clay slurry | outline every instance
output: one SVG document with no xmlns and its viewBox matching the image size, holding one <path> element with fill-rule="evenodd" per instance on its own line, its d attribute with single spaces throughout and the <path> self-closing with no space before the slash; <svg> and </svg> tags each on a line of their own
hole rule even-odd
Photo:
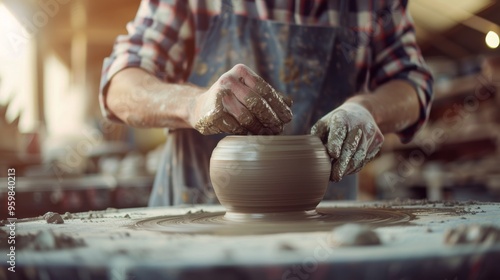
<svg viewBox="0 0 500 280">
<path fill-rule="evenodd" d="M 226 218 L 225 212 L 207 212 L 189 213 L 185 215 L 168 216 L 156 217 L 140 221 L 135 224 L 135 228 L 143 230 L 148 230 L 175 233 L 199 233 L 237 235 L 266 234 L 274 233 L 297 232 L 328 231 L 337 226 L 349 223 L 357 223 L 377 227 L 403 225 L 408 224 L 414 217 L 412 211 L 401 209 L 391 209 L 340 207 L 329 207 L 327 208 L 319 208 L 308 215 L 298 215 L 291 213 L 283 213 L 277 216 L 272 213 L 261 215 L 243 215 L 240 220 Z"/>
</svg>

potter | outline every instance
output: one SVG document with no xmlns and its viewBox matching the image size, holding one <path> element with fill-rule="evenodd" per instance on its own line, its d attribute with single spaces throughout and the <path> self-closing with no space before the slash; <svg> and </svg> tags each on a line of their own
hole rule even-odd
<svg viewBox="0 0 500 280">
<path fill-rule="evenodd" d="M 382 144 L 386 133 L 397 133 L 403 143 L 409 141 L 426 121 L 432 96 L 432 77 L 418 49 L 412 21 L 407 11 L 407 1 L 366 1 L 326 0 L 314 1 L 286 0 L 239 1 L 229 0 L 192 2 L 176 0 L 143 0 L 135 20 L 129 26 L 129 34 L 118 38 L 112 54 L 104 63 L 100 96 L 102 112 L 109 119 L 138 127 L 157 127 L 168 129 L 167 141 L 149 202 L 150 206 L 217 203 L 209 173 L 210 156 L 218 142 L 228 134 L 237 135 L 316 135 L 324 145 L 331 161 L 330 181 L 323 199 L 355 199 L 357 186 L 356 174 L 376 155 Z M 223 176 L 234 178 L 230 173 Z"/>
</svg>

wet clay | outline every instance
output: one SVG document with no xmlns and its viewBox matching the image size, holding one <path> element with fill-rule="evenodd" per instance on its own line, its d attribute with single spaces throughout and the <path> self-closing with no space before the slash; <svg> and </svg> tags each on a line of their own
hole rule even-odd
<svg viewBox="0 0 500 280">
<path fill-rule="evenodd" d="M 444 243 L 448 245 L 462 245 L 466 244 L 481 245 L 487 245 L 500 244 L 500 228 L 488 225 L 470 224 L 472 225 L 462 225 L 456 228 L 450 229 L 445 233 Z"/>
<path fill-rule="evenodd" d="M 341 274 L 348 280 L 358 275 L 384 278 L 433 279 L 453 279 L 462 276 L 471 278 L 497 279 L 500 245 L 489 246 L 473 245 L 447 246 L 442 242 L 446 228 L 455 228 L 462 224 L 490 224 L 499 227 L 500 203 L 469 205 L 463 204 L 474 211 L 485 210 L 475 215 L 467 214 L 467 221 L 453 214 L 461 205 L 442 210 L 445 206 L 438 204 L 433 208 L 433 202 L 402 200 L 394 204 L 409 204 L 405 206 L 388 208 L 385 201 L 371 202 L 322 202 L 316 210 L 320 218 L 305 218 L 299 221 L 287 221 L 266 223 L 255 220 L 241 222 L 224 219 L 224 207 L 217 205 L 165 207 L 127 209 L 111 212 L 94 212 L 92 217 L 104 214 L 104 218 L 93 218 L 94 224 L 87 220 L 91 213 L 73 213 L 74 219 L 65 221 L 64 225 L 47 224 L 44 220 L 28 222 L 19 226 L 16 236 L 34 234 L 43 229 L 52 229 L 56 234 L 62 233 L 85 240 L 86 246 L 73 249 L 44 251 L 15 251 L 19 261 L 17 275 L 24 275 L 22 269 L 46 273 L 51 268 L 50 272 L 68 279 L 110 277 L 110 272 L 118 271 L 117 277 L 128 278 L 122 275 L 141 275 L 145 279 L 153 279 L 170 272 L 188 279 L 224 279 L 224 269 L 243 271 L 234 279 L 264 279 L 267 274 L 269 279 L 336 279 Z M 333 230 L 347 223 L 366 224 L 376 232 L 383 245 L 373 246 L 334 247 L 331 242 Z M 5 240 L 0 240 L 0 246 L 7 246 Z M 194 269 L 198 274 L 186 275 Z M 94 275 L 90 268 L 98 269 Z M 128 213 L 131 219 L 123 218 Z M 373 207 L 376 202 L 380 208 Z"/>
<path fill-rule="evenodd" d="M 213 151 L 210 163 L 210 177 L 216 194 L 220 202 L 227 210 L 227 218 L 236 217 L 240 214 L 262 215 L 272 213 L 293 213 L 293 215 L 301 215 L 305 211 L 314 210 L 323 197 L 327 187 L 330 173 L 330 161 L 324 147 L 319 138 L 310 135 L 292 136 L 229 136 L 221 140 Z"/>
<path fill-rule="evenodd" d="M 344 104 L 321 118 L 311 129 L 311 133 L 317 136 L 323 141 L 332 160 L 332 170 L 330 179 L 335 182 L 339 181 L 345 176 L 358 171 L 374 158 L 381 148 L 384 138 L 373 117 L 369 111 L 364 107 L 358 104 L 349 102 Z"/>
<path fill-rule="evenodd" d="M 47 223 L 54 224 L 63 224 L 64 222 L 64 221 L 60 214 L 52 212 L 47 212 L 47 213 L 43 215 L 43 217 Z"/>
<path fill-rule="evenodd" d="M 225 110 L 222 100 L 224 98 L 228 99 L 233 96 L 232 92 L 228 89 L 224 89 L 217 93 L 211 109 L 210 109 L 198 120 L 194 126 L 194 128 L 202 134 L 207 135 L 223 133 L 238 134 L 244 134 L 248 133 L 246 129 L 240 125 L 237 119 L 236 119 L 230 114 Z M 246 122 L 250 122 L 254 119 L 250 118 L 247 118 L 245 114 L 241 114 L 238 116 L 240 120 Z M 212 103 L 210 102 L 204 102 L 207 103 Z"/>
<path fill-rule="evenodd" d="M 237 215 L 238 220 L 231 216 L 229 218 L 222 212 L 207 212 L 189 213 L 185 215 L 157 217 L 144 220 L 137 222 L 133 227 L 137 229 L 176 233 L 202 233 L 226 235 L 243 235 L 277 233 L 298 232 L 329 231 L 334 227 L 349 223 L 363 224 L 377 227 L 401 225 L 408 224 L 414 217 L 408 210 L 396 209 L 354 208 L 319 208 L 315 211 L 286 213 L 249 214 Z"/>
<path fill-rule="evenodd" d="M 200 118 L 195 122 L 194 128 L 204 135 L 223 133 L 242 135 L 249 133 L 259 135 L 280 134 L 283 130 L 284 124 L 290 122 L 292 118 L 291 104 L 291 100 L 278 92 L 260 77 L 247 67 L 243 65 L 237 65 L 219 78 L 210 88 L 206 93 L 200 96 L 194 107 L 194 115 Z"/>
<path fill-rule="evenodd" d="M 468 216 L 484 213 L 474 201 L 459 202 L 447 202 L 445 207 L 443 202 L 430 202 L 426 200 L 398 200 L 355 207 L 320 207 L 314 210 L 285 212 L 270 212 L 250 213 L 189 211 L 184 215 L 154 217 L 137 222 L 132 228 L 173 233 L 196 233 L 226 235 L 242 235 L 301 232 L 327 231 L 346 224 L 353 224 L 367 225 L 371 228 L 394 226 L 406 226 L 414 224 L 413 220 L 423 217 L 436 215 L 440 219 L 428 221 L 426 232 L 433 232 L 428 226 L 434 223 L 444 223 L 443 218 L 464 220 Z M 351 244 L 367 242 L 371 235 L 365 231 L 359 230 L 359 238 L 355 238 L 353 242 L 348 242 L 345 244 Z M 474 205 L 473 209 L 463 207 Z M 336 242 L 342 244 L 347 241 Z"/>
<path fill-rule="evenodd" d="M 63 214 L 63 219 L 72 219 L 74 218 L 73 214 L 69 212 L 65 212 L 64 216 Z"/>
<path fill-rule="evenodd" d="M 366 225 L 356 224 L 345 224 L 333 230 L 329 239 L 329 245 L 336 247 L 362 246 L 379 245 L 381 244 L 380 238 L 378 236 L 371 228 Z"/>
</svg>

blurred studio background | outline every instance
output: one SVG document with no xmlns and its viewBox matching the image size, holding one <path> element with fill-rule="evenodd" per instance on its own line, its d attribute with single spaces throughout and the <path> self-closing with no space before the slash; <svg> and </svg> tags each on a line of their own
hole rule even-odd
<svg viewBox="0 0 500 280">
<path fill-rule="evenodd" d="M 116 36 L 125 33 L 125 24 L 133 19 L 141 0 L 0 0 L 0 81 L 0 175 L 1 179 L 0 200 L 2 205 L 6 205 L 7 196 L 6 177 L 8 168 L 16 168 L 16 213 L 18 218 L 40 215 L 48 211 L 63 213 L 102 209 L 146 206 L 165 135 L 161 129 L 140 130 L 107 122 L 101 115 L 98 103 L 98 90 L 103 59 L 110 54 Z M 361 172 L 359 200 L 399 199 L 463 200 L 500 201 L 500 97 L 497 92 L 500 87 L 500 50 L 499 46 L 500 20 L 500 2 L 493 0 L 411 0 L 410 10 L 415 21 L 419 45 L 435 77 L 435 97 L 429 123 L 410 144 L 401 145 L 396 137 L 388 136 L 381 154 Z"/>
</svg>

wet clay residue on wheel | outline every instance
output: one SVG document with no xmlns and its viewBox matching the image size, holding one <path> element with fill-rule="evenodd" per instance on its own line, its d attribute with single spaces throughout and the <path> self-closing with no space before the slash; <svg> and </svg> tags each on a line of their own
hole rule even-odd
<svg viewBox="0 0 500 280">
<path fill-rule="evenodd" d="M 238 216 L 228 216 L 223 212 L 199 212 L 182 215 L 154 217 L 137 222 L 132 228 L 138 229 L 174 233 L 191 233 L 241 235 L 296 232 L 329 231 L 335 227 L 350 223 L 367 225 L 372 228 L 392 226 L 408 226 L 415 225 L 411 222 L 421 216 L 435 215 L 444 216 L 460 216 L 473 215 L 477 212 L 461 207 L 444 207 L 440 206 L 432 207 L 415 207 L 407 208 L 384 205 L 375 206 L 349 207 L 320 207 L 316 210 L 303 212 L 280 213 L 242 214 Z"/>
<path fill-rule="evenodd" d="M 365 225 L 355 224 L 345 224 L 333 230 L 329 239 L 329 245 L 335 247 L 367 246 L 381 245 L 381 241 L 379 237 L 376 232 L 372 230 L 369 226 Z"/>
<path fill-rule="evenodd" d="M 239 235 L 296 232 L 329 231 L 336 226 L 348 223 L 366 224 L 374 227 L 378 227 L 400 225 L 407 225 L 416 217 L 411 212 L 405 209 L 348 208 L 318 208 L 318 210 L 300 215 L 296 213 L 285 214 L 278 218 L 273 214 L 256 214 L 244 216 L 240 219 L 229 219 L 224 216 L 225 212 L 209 212 L 172 216 L 156 217 L 137 222 L 133 228 L 139 229 L 173 233 L 194 233 Z"/>
</svg>

